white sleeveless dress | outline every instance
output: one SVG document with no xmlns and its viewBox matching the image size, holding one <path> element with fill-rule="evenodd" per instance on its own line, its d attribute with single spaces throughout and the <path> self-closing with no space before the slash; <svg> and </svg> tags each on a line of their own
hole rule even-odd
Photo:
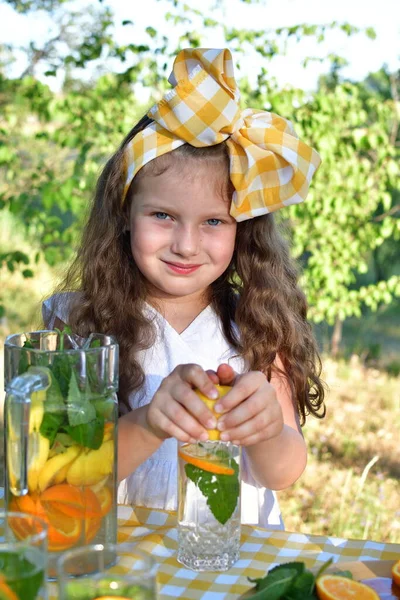
<svg viewBox="0 0 400 600">
<path fill-rule="evenodd" d="M 146 375 L 143 387 L 130 395 L 129 402 L 132 409 L 148 404 L 154 396 L 162 381 L 177 365 L 191 363 L 199 364 L 203 369 L 217 369 L 218 365 L 224 362 L 230 364 L 236 372 L 241 373 L 245 368 L 244 362 L 226 340 L 223 334 L 220 321 L 211 306 L 206 307 L 180 335 L 152 306 L 147 305 L 148 314 L 152 317 L 157 333 L 156 342 L 152 347 L 139 353 L 138 358 Z M 177 442 L 173 437 L 164 441 L 158 450 L 145 461 L 129 476 L 120 483 L 118 489 L 118 503 L 125 504 L 169 510 L 177 510 Z M 283 529 L 283 524 L 275 492 L 260 486 L 251 475 L 245 450 L 244 449 L 242 468 L 242 522 L 275 529 Z M 75 293 L 54 296 L 45 301 L 42 308 L 44 321 L 49 328 L 53 328 L 55 316 L 68 324 L 69 307 Z"/>
</svg>

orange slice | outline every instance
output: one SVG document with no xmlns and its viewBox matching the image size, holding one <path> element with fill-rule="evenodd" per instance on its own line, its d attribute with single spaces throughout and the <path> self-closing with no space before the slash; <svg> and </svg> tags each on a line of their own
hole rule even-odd
<svg viewBox="0 0 400 600">
<path fill-rule="evenodd" d="M 112 493 L 108 487 L 103 487 L 96 494 L 98 502 L 100 503 L 101 511 L 101 515 L 104 516 L 111 510 L 112 506 Z"/>
<path fill-rule="evenodd" d="M 48 548 L 50 552 L 60 552 L 68 549 L 74 546 L 80 539 L 82 532 L 82 521 L 79 519 L 73 518 L 58 510 L 57 508 L 48 506 L 46 511 L 49 523 L 48 534 Z"/>
<path fill-rule="evenodd" d="M 93 540 L 97 534 L 101 526 L 102 522 L 102 518 L 100 517 L 101 518 L 97 518 L 87 519 L 85 522 L 85 542 L 86 544 L 90 544 Z"/>
<path fill-rule="evenodd" d="M 400 560 L 393 565 L 391 572 L 394 583 L 400 586 Z"/>
<path fill-rule="evenodd" d="M 362 583 L 337 575 L 326 574 L 319 577 L 316 582 L 316 589 L 319 600 L 379 600 L 379 596 L 373 589 Z"/>
<path fill-rule="evenodd" d="M 0 582 L 0 600 L 19 600 L 17 595 L 15 593 L 7 584 L 3 577 L 1 577 Z"/>
<path fill-rule="evenodd" d="M 58 509 L 57 503 L 53 503 L 48 502 L 43 505 L 40 500 L 36 495 L 32 494 L 12 499 L 10 505 L 11 510 L 16 510 L 41 517 L 45 521 L 48 526 L 48 550 L 51 552 L 57 552 L 67 550 L 76 544 L 80 539 L 82 532 L 82 520 L 67 515 Z M 31 533 L 32 529 L 26 530 L 17 519 L 10 519 L 10 525 L 14 533 L 18 539 L 24 539 Z"/>
<path fill-rule="evenodd" d="M 69 516 L 80 519 L 98 517 L 102 515 L 102 510 L 99 502 L 95 494 L 90 488 L 86 487 L 82 489 L 69 484 L 60 484 L 47 488 L 41 495 L 41 501 L 45 507 L 49 503 L 58 510 Z"/>
<path fill-rule="evenodd" d="M 209 398 L 197 389 L 194 390 L 196 393 L 204 403 L 210 409 L 217 421 L 221 414 L 216 412 L 214 410 L 215 403 L 219 400 L 218 399 L 226 395 L 231 388 L 230 386 L 216 385 L 215 386 L 219 393 L 219 397 L 215 400 Z M 208 429 L 209 440 L 213 441 L 220 440 L 220 431 L 217 429 Z"/>
<path fill-rule="evenodd" d="M 186 462 L 206 471 L 216 474 L 229 475 L 233 475 L 235 471 L 225 462 L 211 453 L 206 449 L 197 444 L 184 444 L 179 451 L 179 456 Z"/>
</svg>

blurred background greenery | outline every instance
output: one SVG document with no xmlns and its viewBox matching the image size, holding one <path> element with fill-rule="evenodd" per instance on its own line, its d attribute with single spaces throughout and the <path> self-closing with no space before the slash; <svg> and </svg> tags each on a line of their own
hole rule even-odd
<svg viewBox="0 0 400 600">
<path fill-rule="evenodd" d="M 327 399 L 327 418 L 322 422 L 310 419 L 304 430 L 310 445 L 310 466 L 295 487 L 280 495 L 287 528 L 400 542 L 399 428 L 400 388 L 400 299 L 399 72 L 383 62 L 380 68 L 357 79 L 346 76 L 346 67 L 354 57 L 323 50 L 328 36 L 375 40 L 374 28 L 344 21 L 284 23 L 273 28 L 239 27 L 228 19 L 233 3 L 226 0 L 199 3 L 195 0 L 152 0 L 157 17 L 148 9 L 138 23 L 134 2 L 121 8 L 116 1 L 40 0 L 0 0 L 0 7 L 13 17 L 51 24 L 40 37 L 26 37 L 14 29 L 14 41 L 0 44 L 0 336 L 41 326 L 40 303 L 50 293 L 74 254 L 94 186 L 102 165 L 134 123 L 164 92 L 174 56 L 182 46 L 228 46 L 233 52 L 244 105 L 270 110 L 293 120 L 297 133 L 320 151 L 323 161 L 306 204 L 290 207 L 282 216 L 294 253 L 303 268 L 302 282 L 309 301 L 311 318 L 325 358 L 324 376 L 330 387 Z M 311 49 L 302 53 L 305 72 L 317 60 L 325 67 L 313 86 L 281 81 L 274 65 L 283 60 L 292 47 Z M 271 6 L 268 0 L 234 0 L 246 16 Z"/>
</svg>

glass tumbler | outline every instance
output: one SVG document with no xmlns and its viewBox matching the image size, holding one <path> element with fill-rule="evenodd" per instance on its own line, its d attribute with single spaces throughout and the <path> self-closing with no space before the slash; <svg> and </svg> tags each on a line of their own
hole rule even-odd
<svg viewBox="0 0 400 600">
<path fill-rule="evenodd" d="M 156 600 L 156 564 L 150 555 L 139 550 L 135 544 L 128 543 L 120 544 L 100 544 L 74 549 L 66 552 L 57 559 L 58 586 L 59 600 L 110 600 L 114 597 L 119 600 Z"/>
</svg>

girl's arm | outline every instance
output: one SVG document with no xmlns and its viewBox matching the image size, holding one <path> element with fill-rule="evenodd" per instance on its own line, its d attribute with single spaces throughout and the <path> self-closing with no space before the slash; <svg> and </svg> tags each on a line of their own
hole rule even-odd
<svg viewBox="0 0 400 600">
<path fill-rule="evenodd" d="M 291 391 L 286 379 L 283 375 L 275 375 L 271 379 L 271 384 L 273 388 L 282 413 L 283 425 L 279 434 L 273 437 L 246 447 L 246 452 L 250 461 L 253 477 L 264 487 L 275 490 L 285 489 L 294 483 L 304 471 L 307 461 L 307 447 L 301 429 L 298 415 L 293 403 Z M 278 359 L 277 364 L 283 371 L 283 366 Z"/>
<path fill-rule="evenodd" d="M 270 489 L 277 490 L 283 489 L 293 484 L 304 471 L 307 460 L 307 451 L 305 442 L 301 432 L 299 420 L 285 376 L 273 375 L 270 384 L 261 372 L 250 372 L 238 377 L 228 365 L 221 365 L 217 372 L 220 383 L 234 385 L 231 391 L 220 400 L 225 413 L 220 419 L 218 425 L 230 440 L 244 446 L 250 463 L 252 475 L 259 484 Z M 278 358 L 276 364 L 283 371 L 283 365 Z"/>
<path fill-rule="evenodd" d="M 147 405 L 134 410 L 119 418 L 118 425 L 118 473 L 117 478 L 119 482 L 128 476 L 142 463 L 146 460 L 159 448 L 163 441 L 149 430 L 147 416 L 149 405 Z"/>
</svg>

